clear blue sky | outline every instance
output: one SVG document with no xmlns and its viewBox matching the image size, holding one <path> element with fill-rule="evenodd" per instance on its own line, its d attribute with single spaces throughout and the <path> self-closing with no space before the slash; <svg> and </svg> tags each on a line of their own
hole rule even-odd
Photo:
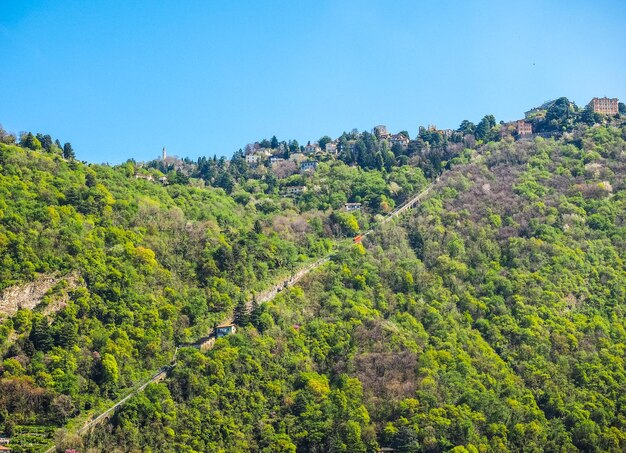
<svg viewBox="0 0 626 453">
<path fill-rule="evenodd" d="M 414 137 L 419 125 L 434 124 L 441 128 L 456 128 L 463 119 L 478 121 L 484 114 L 494 114 L 498 121 L 519 119 L 527 109 L 563 95 L 583 106 L 593 95 L 626 98 L 626 1 L 502 1 L 137 1 L 59 1 L 0 0 L 0 123 L 8 130 L 42 132 L 72 143 L 80 160 L 117 163 L 130 158 L 145 160 L 157 157 L 165 144 L 170 154 L 193 157 L 216 154 L 229 156 L 246 143 L 276 135 L 280 140 L 294 138 L 304 143 L 324 135 L 337 136 L 346 129 L 370 130 L 376 124 L 386 124 L 391 131 L 408 130 Z"/>
</svg>

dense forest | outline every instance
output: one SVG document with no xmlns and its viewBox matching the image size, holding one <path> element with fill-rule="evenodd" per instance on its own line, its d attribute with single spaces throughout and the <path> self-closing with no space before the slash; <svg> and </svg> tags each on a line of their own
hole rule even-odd
<svg viewBox="0 0 626 453">
<path fill-rule="evenodd" d="M 451 135 L 426 127 L 406 147 L 392 146 L 375 134 L 352 132 L 340 136 L 338 158 L 321 158 L 314 172 L 272 172 L 272 166 L 249 166 L 242 151 L 227 159 L 128 162 L 117 166 L 86 164 L 76 160 L 73 149 L 38 133 L 16 138 L 0 132 L 0 305 L 0 433 L 12 437 L 14 451 L 29 451 L 55 440 L 59 451 L 188 451 L 330 452 L 423 451 L 623 451 L 626 447 L 626 375 L 624 371 L 626 288 L 626 127 L 624 116 L 602 117 L 561 98 L 527 114 L 538 134 L 523 138 L 488 114 L 476 125 L 465 120 Z M 167 379 L 134 396 L 106 422 L 81 438 L 74 430 L 162 366 L 169 364 L 177 347 L 194 341 L 273 282 L 322 256 L 332 256 L 329 263 L 271 301 L 237 314 L 238 332 L 217 340 L 208 352 L 182 346 Z M 427 199 L 400 219 L 380 225 L 380 217 L 429 184 L 434 186 Z M 43 286 L 41 299 L 10 303 L 31 285 Z M 346 247 L 345 240 L 372 226 L 376 230 L 361 242 Z M 271 139 L 269 148 L 297 152 L 300 145 Z M 308 188 L 296 197 L 283 197 L 286 186 Z M 362 202 L 362 210 L 346 212 L 345 202 Z"/>
</svg>

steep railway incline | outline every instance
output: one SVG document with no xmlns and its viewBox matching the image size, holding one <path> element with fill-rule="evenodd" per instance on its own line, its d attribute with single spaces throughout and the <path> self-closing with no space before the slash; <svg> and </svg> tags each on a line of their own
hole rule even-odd
<svg viewBox="0 0 626 453">
<path fill-rule="evenodd" d="M 107 419 L 117 409 L 133 396 L 142 391 L 150 384 L 163 380 L 176 364 L 176 356 L 177 348 L 171 363 L 161 368 L 148 379 L 141 383 L 127 395 L 118 401 L 108 409 L 89 421 L 76 432 L 81 436 L 101 422 Z M 290 277 L 284 279 L 263 293 L 256 295 L 256 299 L 259 304 L 268 302 L 274 299 L 281 291 L 298 283 L 303 277 L 327 263 L 336 254 L 332 252 L 326 256 L 304 267 Z M 399 206 L 370 228 L 357 236 L 359 240 L 373 233 L 376 227 L 382 225 L 406 212 L 420 203 L 431 191 L 434 185 L 439 180 L 439 176 L 435 181 L 431 183 L 423 190 Z M 207 335 L 197 340 L 189 346 L 204 350 L 211 349 L 215 340 L 213 328 Z M 51 447 L 44 453 L 51 453 L 55 452 L 55 447 Z M 232 317 L 228 317 L 223 323 L 232 323 Z M 249 305 L 253 302 L 249 301 Z"/>
</svg>

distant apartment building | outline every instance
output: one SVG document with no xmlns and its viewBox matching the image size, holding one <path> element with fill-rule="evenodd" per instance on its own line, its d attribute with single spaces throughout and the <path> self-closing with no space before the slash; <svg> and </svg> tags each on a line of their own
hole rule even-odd
<svg viewBox="0 0 626 453">
<path fill-rule="evenodd" d="M 380 139 L 385 139 L 389 137 L 390 135 L 385 125 L 379 125 L 375 127 L 374 127 L 373 131 L 374 135 Z"/>
<path fill-rule="evenodd" d="M 594 97 L 589 104 L 593 111 L 597 113 L 610 115 L 614 115 L 618 113 L 618 102 L 619 102 L 617 98 L 609 98 L 605 97 L 601 98 Z"/>
<path fill-rule="evenodd" d="M 524 135 L 528 135 L 532 134 L 532 124 L 528 122 L 522 120 L 518 120 L 516 124 L 516 127 L 518 135 L 522 136 Z"/>
</svg>

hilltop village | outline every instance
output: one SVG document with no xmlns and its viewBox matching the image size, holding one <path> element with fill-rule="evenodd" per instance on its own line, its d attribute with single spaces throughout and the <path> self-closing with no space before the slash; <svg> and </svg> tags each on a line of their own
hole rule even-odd
<svg viewBox="0 0 626 453">
<path fill-rule="evenodd" d="M 223 158 L 200 158 L 198 162 L 168 156 L 164 147 L 161 159 L 138 165 L 134 177 L 164 184 L 176 183 L 193 178 L 204 180 L 208 184 L 223 188 L 228 192 L 232 185 L 229 175 L 235 176 L 244 173 L 248 176 L 266 179 L 272 175 L 283 182 L 277 188 L 283 197 L 297 197 L 307 190 L 302 178 L 289 178 L 297 174 L 305 176 L 316 171 L 320 163 L 337 160 L 366 169 L 389 169 L 394 165 L 412 164 L 423 167 L 425 175 L 429 176 L 441 170 L 441 165 L 465 149 L 473 149 L 486 141 L 509 140 L 531 140 L 535 137 L 558 137 L 566 133 L 575 133 L 577 125 L 582 123 L 588 126 L 620 124 L 620 115 L 626 112 L 623 104 L 617 98 L 595 97 L 583 108 L 563 97 L 543 104 L 526 112 L 523 119 L 498 123 L 493 115 L 485 115 L 477 125 L 465 119 L 457 129 L 439 129 L 436 125 L 420 126 L 417 136 L 412 139 L 407 131 L 391 133 L 385 125 L 377 125 L 369 132 L 360 132 L 355 129 L 333 139 L 329 135 L 301 146 L 296 140 L 280 141 L 274 137 L 249 144 L 234 154 L 230 161 Z M 358 210 L 362 205 L 358 202 L 345 202 L 345 210 Z M 228 169 L 237 171 L 223 173 Z"/>
</svg>

